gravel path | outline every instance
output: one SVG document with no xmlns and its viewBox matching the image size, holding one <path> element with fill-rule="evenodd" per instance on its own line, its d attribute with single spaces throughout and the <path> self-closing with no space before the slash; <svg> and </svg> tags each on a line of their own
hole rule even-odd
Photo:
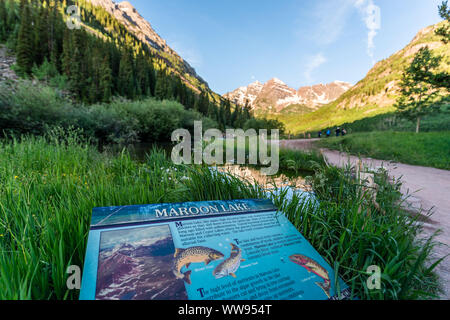
<svg viewBox="0 0 450 320">
<path fill-rule="evenodd" d="M 427 217 L 424 215 L 425 226 L 423 236 L 429 236 L 439 230 L 442 232 L 435 239 L 442 244 L 434 249 L 434 258 L 438 259 L 450 254 L 450 171 L 425 167 L 415 166 L 367 158 L 362 158 L 363 163 L 368 166 L 374 168 L 382 166 L 389 171 L 389 175 L 393 178 L 401 178 L 403 183 L 402 192 L 405 195 L 410 195 L 406 200 L 406 205 L 411 212 L 432 212 L 432 217 Z M 355 165 L 359 163 L 359 158 L 345 153 L 324 149 L 320 149 L 330 164 L 337 166 L 343 166 L 349 163 Z M 441 279 L 444 292 L 441 299 L 450 299 L 450 257 L 447 257 L 436 270 Z M 314 148 L 313 142 L 319 139 L 312 139 L 310 140 L 297 140 L 281 141 L 281 147 L 302 150 L 310 150 Z"/>
</svg>

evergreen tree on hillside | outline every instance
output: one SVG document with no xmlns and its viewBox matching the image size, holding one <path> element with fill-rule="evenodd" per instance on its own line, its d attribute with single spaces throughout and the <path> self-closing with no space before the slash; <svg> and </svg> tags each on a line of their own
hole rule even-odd
<svg viewBox="0 0 450 320">
<path fill-rule="evenodd" d="M 6 9 L 6 5 L 4 1 L 0 1 L 0 41 L 3 42 L 7 40 L 8 36 L 8 24 L 7 26 L 8 18 L 8 14 Z"/>
<path fill-rule="evenodd" d="M 164 70 L 159 70 L 157 73 L 155 91 L 155 97 L 161 100 L 163 100 L 167 98 L 168 94 L 168 88 L 167 77 L 165 74 Z"/>
<path fill-rule="evenodd" d="M 136 58 L 136 71 L 137 93 L 138 96 L 152 96 L 151 90 L 150 75 L 151 71 L 150 70 L 150 66 L 143 53 L 141 51 Z"/>
<path fill-rule="evenodd" d="M 48 40 L 50 59 L 53 64 L 60 70 L 60 58 L 62 51 L 62 44 L 64 31 L 67 27 L 62 16 L 61 15 L 58 6 L 59 1 L 54 1 L 53 6 L 48 8 L 50 9 L 49 16 L 48 30 L 49 30 Z M 87 38 L 86 32 L 82 35 Z"/>
<path fill-rule="evenodd" d="M 231 126 L 236 127 L 238 128 L 241 115 L 241 107 L 238 105 L 237 104 L 233 112 L 232 113 L 230 121 Z"/>
<path fill-rule="evenodd" d="M 119 94 L 130 99 L 134 98 L 136 93 L 134 85 L 134 77 L 133 64 L 132 55 L 131 51 L 127 49 L 123 51 L 120 63 L 118 79 Z"/>
<path fill-rule="evenodd" d="M 224 123 L 226 126 L 230 126 L 232 125 L 231 120 L 231 102 L 228 100 L 226 100 L 224 106 Z"/>
<path fill-rule="evenodd" d="M 112 94 L 112 89 L 113 85 L 112 80 L 112 73 L 109 62 L 108 56 L 104 56 L 100 69 L 100 89 L 102 96 L 102 101 L 105 102 L 109 102 L 111 98 Z"/>
<path fill-rule="evenodd" d="M 442 57 L 433 55 L 434 54 L 426 47 L 421 49 L 403 75 L 400 85 L 401 89 L 401 95 L 396 106 L 401 116 L 411 120 L 415 120 L 417 124 L 416 129 L 416 133 L 420 133 L 420 126 L 421 118 L 424 116 L 440 110 L 440 105 L 436 103 L 436 97 L 439 92 L 439 87 L 434 84 L 435 70 L 439 67 Z"/>
<path fill-rule="evenodd" d="M 251 112 L 251 108 L 250 105 L 249 100 L 246 100 L 246 102 L 243 111 L 243 119 L 244 123 L 248 120 L 252 118 Z"/>
<path fill-rule="evenodd" d="M 450 8 L 448 5 L 448 1 L 443 1 L 442 5 L 439 8 L 439 13 L 442 19 L 446 20 L 448 22 L 437 30 L 436 34 L 442 37 L 442 41 L 446 44 L 450 43 Z M 450 90 L 450 75 L 447 71 L 443 71 L 435 75 L 435 77 L 431 78 L 432 83 L 437 86 Z"/>
<path fill-rule="evenodd" d="M 223 99 L 220 104 L 220 107 L 218 108 L 216 121 L 217 121 L 219 125 L 221 130 L 225 130 L 227 126 L 226 109 L 226 103 Z"/>
<path fill-rule="evenodd" d="M 71 83 L 72 88 L 74 92 L 80 100 L 86 100 L 86 69 L 86 61 L 85 54 L 86 50 L 85 46 L 84 31 L 80 30 L 72 30 L 72 43 L 71 45 L 72 49 L 71 53 L 70 74 L 69 78 Z"/>
<path fill-rule="evenodd" d="M 209 101 L 208 97 L 206 93 L 202 92 L 199 96 L 194 107 L 194 109 L 204 115 L 207 115 L 209 107 Z"/>
<path fill-rule="evenodd" d="M 205 90 L 200 95 L 169 61 L 152 55 L 153 49 L 142 42 L 123 25 L 103 8 L 94 6 L 88 0 L 19 0 L 0 0 L 0 42 L 8 41 L 8 46 L 16 51 L 18 69 L 27 75 L 34 71 L 37 78 L 48 80 L 49 84 L 65 84 L 64 77 L 68 80 L 70 90 L 74 98 L 85 103 L 108 102 L 115 95 L 121 95 L 131 99 L 152 96 L 162 99 L 175 99 L 188 109 L 195 106 L 202 114 L 219 117 L 219 111 L 214 102 L 210 102 L 209 91 Z M 76 4 L 80 7 L 83 24 L 98 32 L 91 32 L 87 29 L 71 30 L 67 28 L 62 14 L 68 5 Z M 54 82 L 50 81 L 52 77 L 57 78 Z"/>
<path fill-rule="evenodd" d="M 446 44 L 450 43 L 450 8 L 448 4 L 448 1 L 443 1 L 441 5 L 439 7 L 439 13 L 442 19 L 446 20 L 448 22 L 445 24 L 436 31 L 436 34 L 442 37 L 443 42 Z"/>
<path fill-rule="evenodd" d="M 34 46 L 36 53 L 36 62 L 38 65 L 43 63 L 44 59 L 50 57 L 49 50 L 49 46 L 48 33 L 49 29 L 48 22 L 48 10 L 42 5 L 40 8 L 39 14 L 37 16 L 35 30 Z"/>
<path fill-rule="evenodd" d="M 63 49 L 61 57 L 61 66 L 62 74 L 63 74 L 67 75 L 70 79 L 71 75 L 72 53 L 72 43 L 71 32 L 68 28 L 64 30 L 63 43 Z"/>
<path fill-rule="evenodd" d="M 31 72 L 33 65 L 33 50 L 32 43 L 34 43 L 32 28 L 30 23 L 31 19 L 31 14 L 28 2 L 27 0 L 21 0 L 20 5 L 21 11 L 21 15 L 20 26 L 17 44 L 17 64 L 20 69 L 22 73 L 28 74 Z"/>
</svg>

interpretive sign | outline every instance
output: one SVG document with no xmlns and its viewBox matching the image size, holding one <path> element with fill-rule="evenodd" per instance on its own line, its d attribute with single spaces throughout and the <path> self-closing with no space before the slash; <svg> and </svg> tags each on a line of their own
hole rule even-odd
<svg viewBox="0 0 450 320">
<path fill-rule="evenodd" d="M 233 201 L 216 201 L 98 208 L 94 209 L 87 248 L 80 300 L 107 300 L 111 299 L 134 300 L 310 300 L 344 299 L 349 297 L 350 291 L 343 281 L 335 277 L 335 272 L 288 220 L 269 200 L 237 200 Z"/>
</svg>

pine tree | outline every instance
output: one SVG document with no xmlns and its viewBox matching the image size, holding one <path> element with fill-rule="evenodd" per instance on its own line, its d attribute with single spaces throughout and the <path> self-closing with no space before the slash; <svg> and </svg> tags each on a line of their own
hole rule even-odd
<svg viewBox="0 0 450 320">
<path fill-rule="evenodd" d="M 152 61 L 149 61 L 149 66 L 148 70 L 149 78 L 150 94 L 151 96 L 155 96 L 156 78 L 156 72 L 154 68 L 153 63 Z"/>
<path fill-rule="evenodd" d="M 64 30 L 63 45 L 63 49 L 61 57 L 61 64 L 62 74 L 67 75 L 70 79 L 71 75 L 72 55 L 72 44 L 71 33 L 69 29 L 68 28 Z"/>
<path fill-rule="evenodd" d="M 427 47 L 421 49 L 403 75 L 400 85 L 401 89 L 401 95 L 396 106 L 401 116 L 411 120 L 415 120 L 417 124 L 416 129 L 416 133 L 420 133 L 420 126 L 421 118 L 424 116 L 440 110 L 440 106 L 436 103 L 435 98 L 439 91 L 436 85 L 433 84 L 435 76 L 433 72 L 439 67 L 442 57 L 438 56 L 434 56 L 430 49 Z"/>
<path fill-rule="evenodd" d="M 437 30 L 436 29 L 436 34 L 442 37 L 443 42 L 447 45 L 450 41 L 450 8 L 448 4 L 448 1 L 443 1 L 441 5 L 439 7 L 439 15 L 440 15 L 442 19 L 446 20 L 446 24 L 445 24 Z"/>
<path fill-rule="evenodd" d="M 30 74 L 33 66 L 33 49 L 32 44 L 34 40 L 32 37 L 32 29 L 30 24 L 31 16 L 29 5 L 27 0 L 21 0 L 20 4 L 21 10 L 21 19 L 18 39 L 17 46 L 17 64 L 21 71 L 26 74 Z"/>
<path fill-rule="evenodd" d="M 230 123 L 231 125 L 232 126 L 236 128 L 240 127 L 241 115 L 241 108 L 238 104 L 237 106 L 236 104 L 234 112 L 232 114 Z"/>
<path fill-rule="evenodd" d="M 36 63 L 41 64 L 45 59 L 50 57 L 49 53 L 48 34 L 48 10 L 42 5 L 40 8 L 39 14 L 36 20 L 35 34 L 34 45 L 36 52 Z"/>
<path fill-rule="evenodd" d="M 109 60 L 108 56 L 105 56 L 102 62 L 100 70 L 100 88 L 102 96 L 102 101 L 105 102 L 109 102 L 111 98 L 112 92 L 112 72 L 109 64 Z"/>
<path fill-rule="evenodd" d="M 155 97 L 161 100 L 162 100 L 166 99 L 167 95 L 167 85 L 166 76 L 164 70 L 159 70 L 157 73 L 156 82 L 155 93 Z"/>
<path fill-rule="evenodd" d="M 4 1 L 0 1 L 0 41 L 3 42 L 7 40 L 8 32 L 8 24 L 7 26 L 8 18 L 8 14 L 6 9 L 6 5 Z"/>
<path fill-rule="evenodd" d="M 124 50 L 120 61 L 119 74 L 118 79 L 119 93 L 123 96 L 131 99 L 135 97 L 134 74 L 133 69 L 132 54 L 130 50 Z"/>
<path fill-rule="evenodd" d="M 251 109 L 250 105 L 249 100 L 246 100 L 246 102 L 243 111 L 243 123 L 244 123 L 252 118 Z"/>
<path fill-rule="evenodd" d="M 224 124 L 227 125 L 232 125 L 231 122 L 231 104 L 229 100 L 226 100 L 224 106 Z"/>
<path fill-rule="evenodd" d="M 145 57 L 141 51 L 137 56 L 136 61 L 136 73 L 137 91 L 137 95 L 140 96 L 150 96 L 151 94 L 150 80 L 149 77 L 150 76 L 149 69 L 149 65 Z"/>
<path fill-rule="evenodd" d="M 49 21 L 49 35 L 48 39 L 49 49 L 50 58 L 53 64 L 61 71 L 60 60 L 60 56 L 62 52 L 62 46 L 64 30 L 67 29 L 62 17 L 59 11 L 58 5 L 58 1 L 55 1 L 51 10 L 50 8 L 51 12 L 47 14 L 50 16 Z M 86 38 L 86 33 L 84 32 L 82 36 Z"/>
<path fill-rule="evenodd" d="M 9 44 L 9 45 L 12 49 L 16 50 L 17 45 L 17 41 L 19 30 L 19 17 L 16 13 L 16 8 L 15 1 L 13 0 L 8 0 L 7 7 L 8 14 L 7 19 L 7 40 Z"/>
<path fill-rule="evenodd" d="M 85 58 L 84 54 L 85 50 L 84 44 L 83 31 L 81 30 L 72 30 L 73 34 L 72 39 L 72 52 L 70 68 L 70 80 L 72 88 L 74 92 L 78 97 L 81 100 L 86 97 L 85 94 L 86 89 L 85 64 Z"/>
<path fill-rule="evenodd" d="M 443 20 L 447 21 L 435 33 L 440 36 L 443 42 L 446 44 L 450 43 L 450 8 L 448 5 L 448 1 L 443 1 L 441 6 L 439 6 L 439 14 Z M 445 89 L 450 90 L 450 74 L 445 70 L 435 75 L 434 79 L 431 79 L 433 84 Z"/>
</svg>

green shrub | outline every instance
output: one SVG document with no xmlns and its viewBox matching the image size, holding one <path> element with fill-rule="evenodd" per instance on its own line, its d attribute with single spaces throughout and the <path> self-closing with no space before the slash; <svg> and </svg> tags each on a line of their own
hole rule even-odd
<svg viewBox="0 0 450 320">
<path fill-rule="evenodd" d="M 138 101 L 131 101 L 123 99 L 117 99 L 108 104 L 83 105 L 74 103 L 62 94 L 58 89 L 39 84 L 33 84 L 28 81 L 22 81 L 16 86 L 12 87 L 5 84 L 0 87 L 0 128 L 7 133 L 18 134 L 29 133 L 42 136 L 50 128 L 60 126 L 65 128 L 74 127 L 81 128 L 87 136 L 98 139 L 102 143 L 119 143 L 126 144 L 140 142 L 170 141 L 172 131 L 179 128 L 193 130 L 194 121 L 203 121 L 204 130 L 218 125 L 214 121 L 193 110 L 187 110 L 178 102 L 166 100 L 162 101 L 151 98 Z M 51 69 L 50 63 L 46 68 L 35 69 L 36 75 L 40 77 L 45 77 Z M 64 86 L 66 80 L 62 79 L 60 85 Z"/>
</svg>

